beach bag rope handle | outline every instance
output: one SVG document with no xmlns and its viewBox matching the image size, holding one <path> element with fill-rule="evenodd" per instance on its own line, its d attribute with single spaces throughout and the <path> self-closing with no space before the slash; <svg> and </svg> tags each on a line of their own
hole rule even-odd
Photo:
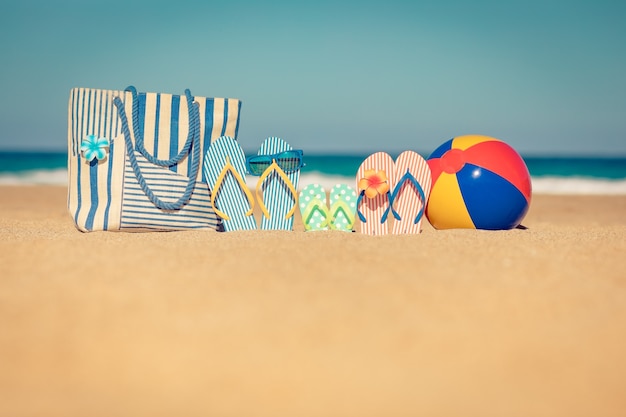
<svg viewBox="0 0 626 417">
<path fill-rule="evenodd" d="M 136 158 L 123 102 L 116 96 L 113 102 L 117 109 L 121 124 L 128 156 L 133 171 L 143 191 L 154 205 L 159 208 L 165 210 L 178 210 L 189 201 L 194 188 L 199 167 L 200 151 L 199 147 L 200 129 L 198 103 L 193 102 L 193 97 L 188 89 L 184 91 L 187 98 L 189 113 L 189 136 L 182 151 L 176 156 L 168 160 L 159 160 L 139 150 L 149 161 L 156 165 L 167 166 L 174 165 L 190 152 L 192 153 L 192 166 L 189 175 L 189 181 L 182 196 L 175 202 L 167 202 L 163 201 L 152 192 L 145 180 Z M 136 91 L 133 95 L 133 117 L 135 117 L 135 109 L 137 101 L 136 89 L 129 87 L 130 91 Z M 136 141 L 143 149 L 143 140 L 136 136 Z M 133 121 L 135 134 L 139 131 L 134 119 Z"/>
<path fill-rule="evenodd" d="M 190 127 L 186 141 L 180 152 L 175 156 L 169 159 L 158 159 L 149 153 L 144 146 L 144 136 L 139 121 L 139 105 L 138 92 L 134 86 L 129 86 L 124 91 L 131 92 L 133 101 L 132 104 L 132 111 L 133 131 L 135 135 L 135 149 L 141 153 L 144 157 L 154 165 L 170 167 L 179 163 L 189 152 L 193 141 L 194 131 Z M 194 102 L 189 90 L 185 90 L 185 95 L 187 100 L 188 114 L 191 116 L 193 109 Z"/>
</svg>

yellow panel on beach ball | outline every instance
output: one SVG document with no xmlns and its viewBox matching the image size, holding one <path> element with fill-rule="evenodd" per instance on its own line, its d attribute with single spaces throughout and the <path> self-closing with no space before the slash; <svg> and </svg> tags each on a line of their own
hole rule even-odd
<svg viewBox="0 0 626 417">
<path fill-rule="evenodd" d="M 479 143 L 490 141 L 495 141 L 500 142 L 500 140 L 488 136 L 480 135 L 465 135 L 463 136 L 455 137 L 452 142 L 451 148 L 465 150 Z"/>
<path fill-rule="evenodd" d="M 431 191 L 427 209 L 427 217 L 429 221 L 436 229 L 459 228 L 476 228 L 466 208 L 455 174 L 442 173 L 437 180 Z"/>
</svg>

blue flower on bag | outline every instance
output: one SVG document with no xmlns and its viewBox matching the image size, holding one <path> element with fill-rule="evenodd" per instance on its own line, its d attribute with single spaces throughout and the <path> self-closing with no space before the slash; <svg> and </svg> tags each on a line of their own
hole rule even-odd
<svg viewBox="0 0 626 417">
<path fill-rule="evenodd" d="M 104 159 L 107 155 L 110 143 L 108 139 L 104 138 L 99 138 L 95 135 L 89 135 L 83 139 L 81 144 L 80 149 L 85 159 L 90 162 L 96 159 L 99 161 Z"/>
</svg>

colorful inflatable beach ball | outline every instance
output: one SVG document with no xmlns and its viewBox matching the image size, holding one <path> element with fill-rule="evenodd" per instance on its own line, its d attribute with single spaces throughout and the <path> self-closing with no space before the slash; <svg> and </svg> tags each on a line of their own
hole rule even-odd
<svg viewBox="0 0 626 417">
<path fill-rule="evenodd" d="M 520 224 L 528 210 L 531 198 L 531 181 L 529 172 L 525 163 L 521 157 L 511 146 L 500 140 L 491 137 L 479 135 L 468 135 L 454 138 L 441 145 L 428 157 L 427 162 L 432 172 L 432 187 L 426 211 L 427 218 L 436 229 L 467 228 L 494 230 L 512 229 Z"/>
</svg>

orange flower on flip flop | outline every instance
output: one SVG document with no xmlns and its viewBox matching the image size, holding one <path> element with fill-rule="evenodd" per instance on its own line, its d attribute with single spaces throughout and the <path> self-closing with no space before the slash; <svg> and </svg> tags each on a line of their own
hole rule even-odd
<svg viewBox="0 0 626 417">
<path fill-rule="evenodd" d="M 360 179 L 358 185 L 360 192 L 364 191 L 365 196 L 369 198 L 374 198 L 378 195 L 382 195 L 388 192 L 390 188 L 388 182 L 386 174 L 384 170 L 377 171 L 373 169 L 369 170 L 365 170 L 363 178 Z"/>
</svg>

